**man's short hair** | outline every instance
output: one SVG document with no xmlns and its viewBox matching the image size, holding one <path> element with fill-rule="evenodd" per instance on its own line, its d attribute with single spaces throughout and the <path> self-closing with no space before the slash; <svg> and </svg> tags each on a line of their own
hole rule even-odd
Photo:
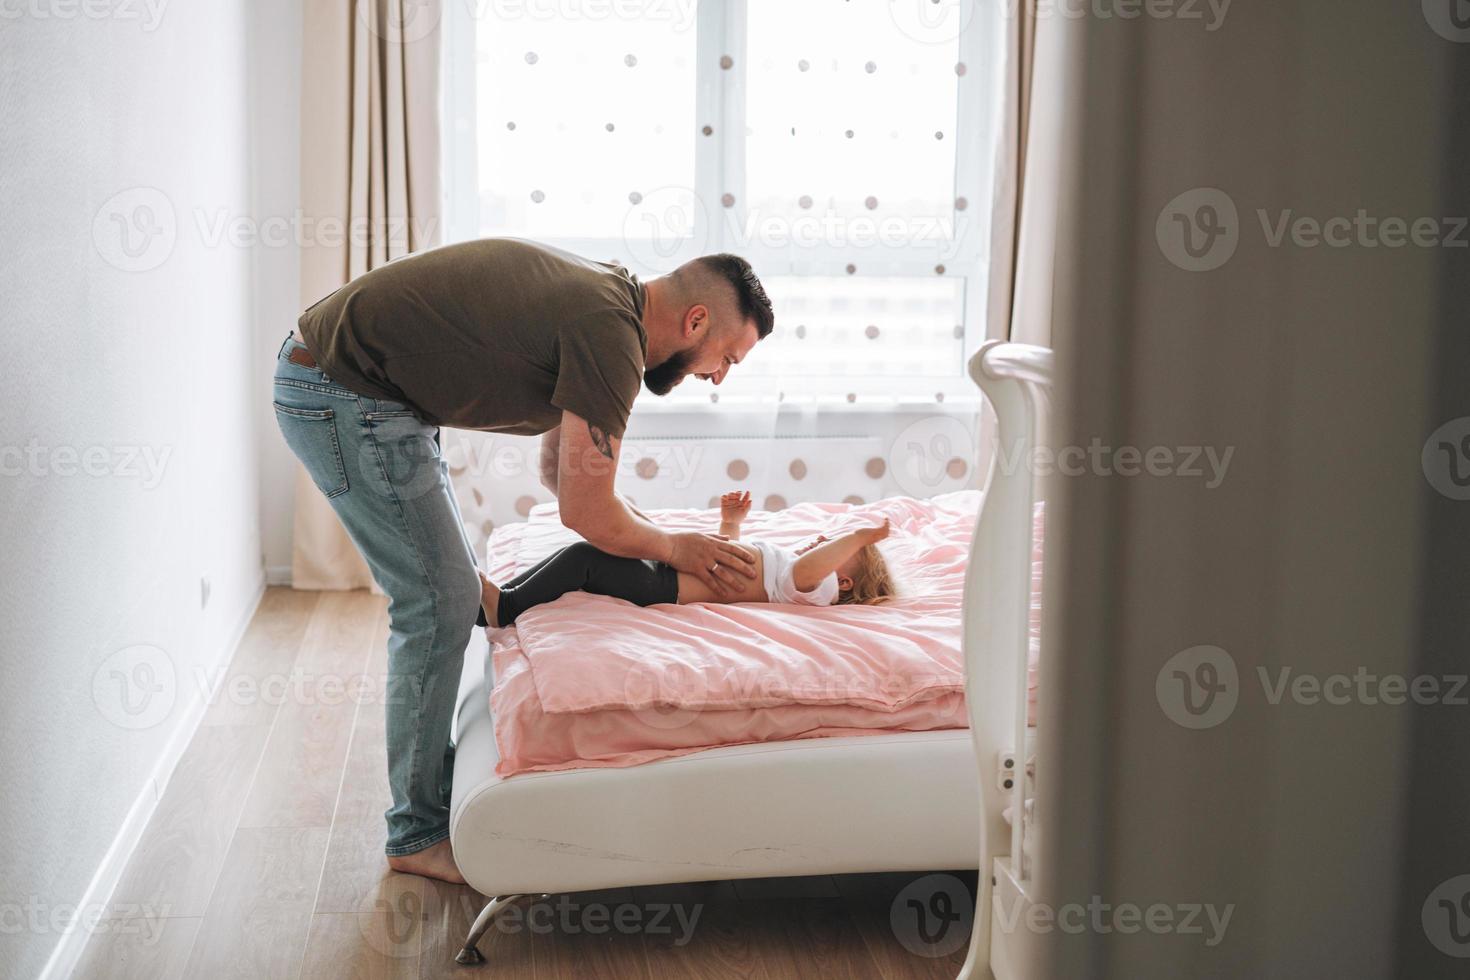
<svg viewBox="0 0 1470 980">
<path fill-rule="evenodd" d="M 774 315 L 771 302 L 762 284 L 748 261 L 733 253 L 716 253 L 693 259 L 674 271 L 681 288 L 690 290 L 684 295 L 696 301 L 709 300 L 697 294 L 714 284 L 726 285 L 732 289 L 741 322 L 755 322 L 759 340 L 769 335 L 774 328 Z"/>
</svg>

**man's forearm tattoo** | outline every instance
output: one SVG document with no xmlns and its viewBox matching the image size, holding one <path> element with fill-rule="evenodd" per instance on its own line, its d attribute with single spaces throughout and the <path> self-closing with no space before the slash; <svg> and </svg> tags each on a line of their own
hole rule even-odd
<svg viewBox="0 0 1470 980">
<path fill-rule="evenodd" d="M 589 422 L 588 427 L 589 433 L 594 444 L 597 448 L 607 459 L 612 460 L 614 456 L 612 444 L 612 437 L 600 427 Z"/>
</svg>

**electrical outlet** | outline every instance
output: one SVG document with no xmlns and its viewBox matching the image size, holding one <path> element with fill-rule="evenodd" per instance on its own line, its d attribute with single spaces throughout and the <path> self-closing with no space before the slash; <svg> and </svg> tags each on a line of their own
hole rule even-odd
<svg viewBox="0 0 1470 980">
<path fill-rule="evenodd" d="M 200 579 L 200 606 L 201 610 L 206 608 L 210 600 L 212 588 L 211 582 L 208 576 L 202 576 Z"/>
</svg>

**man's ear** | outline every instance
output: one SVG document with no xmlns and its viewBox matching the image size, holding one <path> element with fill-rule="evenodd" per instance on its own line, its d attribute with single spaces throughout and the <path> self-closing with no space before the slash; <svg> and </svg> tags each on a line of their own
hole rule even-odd
<svg viewBox="0 0 1470 980">
<path fill-rule="evenodd" d="M 704 304 L 696 304 L 687 310 L 684 322 L 684 336 L 693 337 L 699 329 L 708 327 L 709 321 L 709 310 Z"/>
</svg>

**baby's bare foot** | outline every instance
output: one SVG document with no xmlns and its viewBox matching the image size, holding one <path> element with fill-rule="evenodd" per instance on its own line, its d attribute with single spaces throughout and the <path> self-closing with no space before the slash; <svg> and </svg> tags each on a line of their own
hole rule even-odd
<svg viewBox="0 0 1470 980">
<path fill-rule="evenodd" d="M 432 878 L 456 884 L 466 884 L 465 880 L 459 871 L 455 862 L 450 841 L 446 839 L 413 854 L 388 857 L 388 865 L 393 871 Z"/>
<path fill-rule="evenodd" d="M 490 580 L 483 570 L 477 570 L 482 586 L 482 604 L 488 624 L 493 628 L 499 626 L 498 619 L 498 603 L 500 592 L 499 588 Z"/>
</svg>

